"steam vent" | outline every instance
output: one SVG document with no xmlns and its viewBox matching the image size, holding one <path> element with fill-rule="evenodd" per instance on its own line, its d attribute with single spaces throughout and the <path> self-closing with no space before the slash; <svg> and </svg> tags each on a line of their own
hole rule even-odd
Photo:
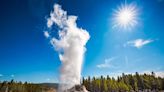
<svg viewBox="0 0 164 92">
<path fill-rule="evenodd" d="M 86 90 L 85 86 L 81 85 L 75 85 L 75 86 L 63 92 L 90 92 Z"/>
</svg>

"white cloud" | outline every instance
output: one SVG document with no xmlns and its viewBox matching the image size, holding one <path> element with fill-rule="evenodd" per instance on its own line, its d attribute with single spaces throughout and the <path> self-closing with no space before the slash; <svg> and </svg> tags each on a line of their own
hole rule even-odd
<svg viewBox="0 0 164 92">
<path fill-rule="evenodd" d="M 50 36 L 48 32 L 49 31 L 44 31 L 44 36 L 47 38 L 51 37 Z"/>
<path fill-rule="evenodd" d="M 98 68 L 114 68 L 114 66 L 110 63 L 117 58 L 113 57 L 111 58 L 105 59 L 104 63 L 97 65 Z"/>
<path fill-rule="evenodd" d="M 132 46 L 138 48 L 142 48 L 143 46 L 148 44 L 154 41 L 154 40 L 149 39 L 147 40 L 141 39 L 137 39 L 135 40 L 129 41 L 123 45 L 126 47 L 127 46 Z"/>
</svg>

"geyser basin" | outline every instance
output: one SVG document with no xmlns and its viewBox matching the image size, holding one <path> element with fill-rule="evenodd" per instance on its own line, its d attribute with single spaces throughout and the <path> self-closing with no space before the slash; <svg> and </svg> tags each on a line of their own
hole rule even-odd
<svg viewBox="0 0 164 92">
<path fill-rule="evenodd" d="M 90 92 L 86 90 L 85 86 L 81 85 L 75 85 L 75 86 L 71 88 L 64 91 L 65 92 Z"/>
</svg>

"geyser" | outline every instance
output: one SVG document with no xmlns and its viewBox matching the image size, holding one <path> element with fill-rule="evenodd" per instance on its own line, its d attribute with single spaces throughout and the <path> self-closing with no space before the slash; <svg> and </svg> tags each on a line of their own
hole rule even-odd
<svg viewBox="0 0 164 92">
<path fill-rule="evenodd" d="M 61 70 L 60 79 L 60 83 L 58 91 L 61 92 L 62 92 L 67 89 L 69 89 L 75 85 L 76 85 L 80 84 L 81 72 L 84 56 L 86 49 L 86 47 L 85 46 L 90 37 L 89 33 L 85 30 L 81 28 L 77 27 L 76 20 L 77 20 L 77 16 L 71 15 L 67 15 L 67 12 L 62 9 L 60 5 L 56 4 L 54 6 L 54 10 L 50 13 L 50 17 L 47 20 L 47 26 L 49 29 L 49 30 L 44 32 L 44 34 L 50 41 L 50 42 L 54 48 L 59 54 L 59 58 L 62 63 Z M 58 31 L 58 37 L 52 35 L 51 33 L 55 31 Z M 58 30 L 54 29 L 53 28 L 54 25 L 57 26 Z"/>
</svg>

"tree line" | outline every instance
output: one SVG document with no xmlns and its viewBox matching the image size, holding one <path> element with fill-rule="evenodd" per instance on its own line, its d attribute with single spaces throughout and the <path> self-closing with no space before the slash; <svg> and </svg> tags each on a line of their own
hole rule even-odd
<svg viewBox="0 0 164 92">
<path fill-rule="evenodd" d="M 10 82 L 6 81 L 0 82 L 0 92 L 48 92 L 46 91 L 51 90 L 51 88 L 41 84 L 37 84 L 25 82 L 24 83 L 15 81 L 14 80 L 8 81 Z"/>
<path fill-rule="evenodd" d="M 164 78 L 160 77 L 156 77 L 154 72 L 153 72 L 150 74 L 139 74 L 137 71 L 134 75 L 130 74 L 126 74 L 122 73 L 122 75 L 117 77 L 117 78 L 110 77 L 109 75 L 105 76 L 95 77 L 91 77 L 89 76 L 86 78 L 83 77 L 82 79 L 82 83 L 81 84 L 85 86 L 88 91 L 93 92 L 164 92 Z M 57 89 L 57 83 L 56 86 L 55 86 L 55 84 L 48 85 L 50 84 L 37 84 L 24 82 L 24 83 L 12 80 L 10 81 L 6 81 L 0 82 L 0 92 L 49 92 L 49 90 L 53 90 L 51 91 L 54 92 L 54 90 Z M 51 88 L 55 88 L 53 89 Z"/>
<path fill-rule="evenodd" d="M 125 75 L 123 72 L 122 75 L 117 77 L 117 79 L 109 77 L 109 75 L 108 74 L 105 78 L 104 76 L 98 77 L 93 77 L 91 78 L 90 76 L 86 78 L 83 77 L 82 82 L 82 83 L 87 89 L 88 90 L 91 92 L 140 92 L 138 91 L 143 92 L 141 91 L 148 92 L 160 92 L 164 91 L 164 78 L 158 77 L 156 77 L 154 72 L 153 72 L 150 74 L 139 74 L 137 71 L 134 75 L 130 74 Z"/>
</svg>

